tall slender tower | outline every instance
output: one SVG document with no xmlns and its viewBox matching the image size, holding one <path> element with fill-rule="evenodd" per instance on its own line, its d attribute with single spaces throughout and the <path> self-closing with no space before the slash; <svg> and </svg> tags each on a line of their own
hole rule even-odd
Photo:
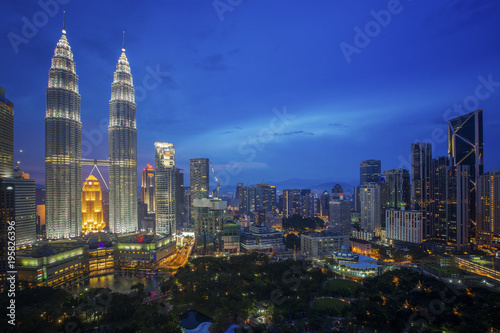
<svg viewBox="0 0 500 333">
<path fill-rule="evenodd" d="M 432 144 L 430 143 L 419 142 L 417 143 L 411 144 L 411 208 L 422 212 L 422 224 L 423 238 L 428 239 L 432 237 L 433 231 L 431 206 L 432 206 L 432 185 L 431 181 L 432 161 Z"/>
<path fill-rule="evenodd" d="M 13 178 L 14 162 L 14 107 L 13 103 L 5 98 L 5 90 L 0 86 L 0 177 L 7 178 Z"/>
<path fill-rule="evenodd" d="M 155 142 L 155 190 L 156 212 L 156 232 L 170 235 L 174 235 L 176 232 L 176 193 L 175 160 L 175 151 L 174 144 L 162 142 Z"/>
<path fill-rule="evenodd" d="M 81 202 L 81 139 L 80 96 L 78 86 L 78 78 L 76 74 L 72 51 L 66 37 L 66 32 L 63 27 L 62 35 L 57 44 L 52 58 L 48 86 L 46 93 L 45 144 L 46 230 L 48 239 L 57 239 L 81 236 L 82 225 Z"/>
<path fill-rule="evenodd" d="M 478 219 L 476 206 L 480 201 L 477 189 L 477 181 L 479 176 L 483 174 L 483 117 L 482 110 L 478 110 L 449 120 L 448 133 L 448 149 L 450 161 L 456 175 L 457 183 L 456 210 L 462 214 L 457 214 L 457 235 L 459 226 L 465 229 L 461 232 L 462 238 L 457 238 L 457 248 L 462 249 L 468 248 L 472 245 L 477 245 L 475 238 L 476 238 Z M 464 175 L 469 177 L 467 186 L 463 186 L 459 181 Z M 458 221 L 461 217 L 464 220 Z"/>
<path fill-rule="evenodd" d="M 125 53 L 125 49 L 123 44 L 122 52 L 117 64 L 112 85 L 112 91 L 110 103 L 109 144 L 110 167 L 109 171 L 110 193 L 109 203 L 110 231 L 114 233 L 123 233 L 134 232 L 138 230 L 137 206 L 137 139 L 135 94 L 130 67 Z"/>
<path fill-rule="evenodd" d="M 155 183 L 155 172 L 152 165 L 148 164 L 147 163 L 147 167 L 143 169 L 142 175 L 141 190 L 141 201 L 147 205 L 147 214 L 155 214 L 155 195 L 154 191 Z"/>
</svg>

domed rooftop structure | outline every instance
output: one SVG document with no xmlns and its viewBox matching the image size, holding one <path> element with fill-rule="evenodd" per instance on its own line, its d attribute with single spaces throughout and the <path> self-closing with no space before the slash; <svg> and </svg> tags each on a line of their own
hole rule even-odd
<svg viewBox="0 0 500 333">
<path fill-rule="evenodd" d="M 112 241 L 109 235 L 105 233 L 91 233 L 86 241 L 86 242 L 89 246 L 89 249 L 105 248 L 113 246 Z"/>
</svg>

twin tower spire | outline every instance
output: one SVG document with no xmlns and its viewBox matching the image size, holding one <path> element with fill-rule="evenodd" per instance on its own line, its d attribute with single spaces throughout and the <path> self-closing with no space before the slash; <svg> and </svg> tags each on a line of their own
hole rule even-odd
<svg viewBox="0 0 500 333">
<path fill-rule="evenodd" d="M 66 239 L 80 236 L 82 232 L 82 217 L 81 202 L 82 180 L 82 126 L 80 114 L 80 98 L 77 75 L 72 51 L 66 36 L 65 20 L 63 17 L 63 30 L 52 57 L 47 91 L 47 100 L 45 124 L 45 145 L 46 227 L 48 239 Z M 122 52 L 118 60 L 111 85 L 111 98 L 109 102 L 109 160 L 101 163 L 109 166 L 110 214 L 109 228 L 112 233 L 127 233 L 137 231 L 137 138 L 135 92 L 129 63 L 125 53 L 125 45 L 123 36 Z M 85 145 L 85 153 L 89 153 L 98 148 L 86 140 Z"/>
</svg>

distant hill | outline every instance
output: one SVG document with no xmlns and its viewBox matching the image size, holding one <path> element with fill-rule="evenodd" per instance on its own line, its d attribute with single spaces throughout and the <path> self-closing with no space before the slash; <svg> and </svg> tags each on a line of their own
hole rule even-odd
<svg viewBox="0 0 500 333">
<path fill-rule="evenodd" d="M 267 184 L 275 185 L 278 190 L 291 189 L 311 189 L 311 191 L 317 193 L 322 193 L 325 189 L 330 193 L 334 185 L 339 184 L 343 187 L 344 191 L 352 193 L 354 185 L 348 183 L 342 182 L 331 181 L 323 179 L 306 179 L 292 178 L 287 180 L 278 182 L 263 182 Z M 222 187 L 222 192 L 234 192 L 237 185 L 230 185 Z M 249 185 L 255 185 L 254 183 Z"/>
</svg>

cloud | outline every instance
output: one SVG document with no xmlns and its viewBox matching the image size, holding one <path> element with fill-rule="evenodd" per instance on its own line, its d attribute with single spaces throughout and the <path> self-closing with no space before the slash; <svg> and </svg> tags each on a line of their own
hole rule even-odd
<svg viewBox="0 0 500 333">
<path fill-rule="evenodd" d="M 310 132 L 306 132 L 301 130 L 299 131 L 294 131 L 282 133 L 276 133 L 273 135 L 277 136 L 281 136 L 298 135 L 302 135 L 300 134 L 309 135 L 314 135 L 314 133 Z"/>
<path fill-rule="evenodd" d="M 223 71 L 227 69 L 227 67 L 223 62 L 225 57 L 221 54 L 213 54 L 211 55 L 206 57 L 202 59 L 197 63 L 197 67 L 201 68 L 207 71 Z"/>
<path fill-rule="evenodd" d="M 230 131 L 221 132 L 220 134 L 223 135 L 232 133 L 235 131 L 228 130 Z"/>
<path fill-rule="evenodd" d="M 339 123 L 330 123 L 327 125 L 333 127 L 338 128 L 347 128 L 347 126 Z"/>
</svg>

